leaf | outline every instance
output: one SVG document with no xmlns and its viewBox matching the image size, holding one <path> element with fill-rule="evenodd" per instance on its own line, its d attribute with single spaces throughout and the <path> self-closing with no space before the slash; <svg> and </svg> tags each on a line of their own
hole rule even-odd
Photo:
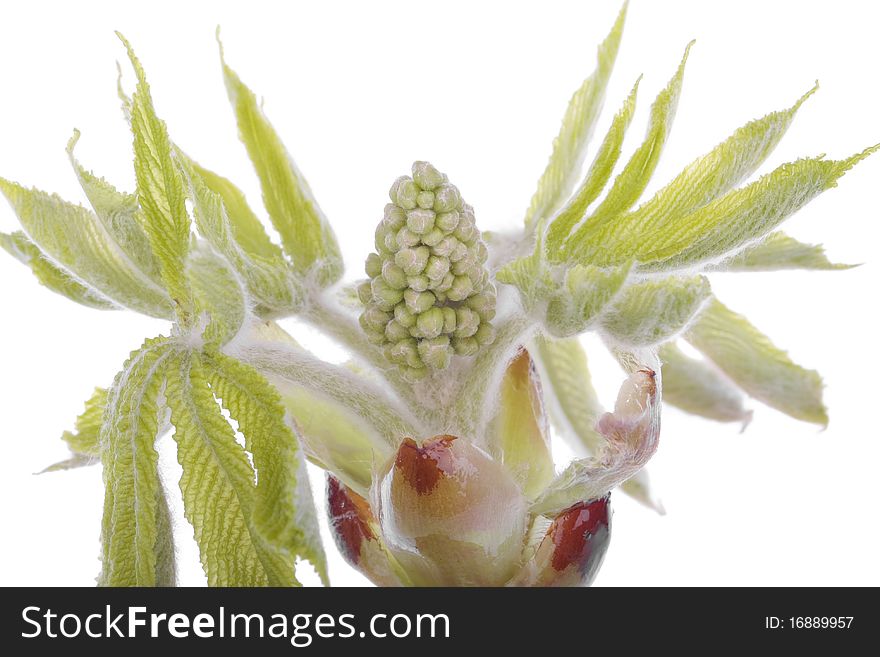
<svg viewBox="0 0 880 657">
<path fill-rule="evenodd" d="M 563 285 L 557 287 L 552 294 L 547 305 L 545 325 L 549 333 L 556 337 L 569 337 L 584 332 L 596 320 L 624 286 L 630 269 L 629 265 L 604 269 L 591 266 L 578 264 L 567 269 Z"/>
<path fill-rule="evenodd" d="M 544 397 L 554 426 L 576 454 L 583 456 L 598 454 L 602 450 L 605 438 L 596 430 L 596 423 L 604 413 L 591 381 L 586 352 L 577 338 L 553 340 L 538 337 L 531 351 L 535 356 L 535 363 L 546 391 Z M 651 491 L 647 472 L 643 470 L 619 486 L 621 490 L 644 505 L 660 513 L 664 513 L 663 506 Z"/>
<path fill-rule="evenodd" d="M 67 153 L 83 190 L 91 206 L 108 234 L 136 267 L 158 286 L 163 286 L 159 264 L 153 255 L 148 238 L 143 226 L 143 220 L 136 195 L 120 192 L 103 178 L 98 177 L 80 165 L 74 155 L 74 149 L 80 137 L 80 132 L 74 129 L 74 134 L 67 146 Z"/>
<path fill-rule="evenodd" d="M 261 183 L 264 203 L 271 220 L 280 235 L 285 252 L 290 256 L 296 271 L 305 276 L 313 270 L 319 284 L 328 285 L 337 281 L 342 274 L 343 265 L 335 235 L 312 195 L 310 188 L 285 149 L 274 129 L 262 111 L 253 92 L 243 84 L 237 74 L 225 63 L 221 45 L 221 61 L 228 94 L 238 125 L 239 135 L 247 150 Z"/>
<path fill-rule="evenodd" d="M 845 160 L 803 159 L 783 165 L 748 186 L 731 192 L 688 215 L 667 230 L 640 244 L 632 243 L 621 248 L 617 253 L 629 253 L 644 264 L 644 269 L 664 271 L 712 262 L 762 238 L 775 228 L 783 221 L 821 193 L 836 186 L 836 180 L 857 163 L 878 149 L 879 144 Z"/>
<path fill-rule="evenodd" d="M 106 408 L 100 433 L 101 455 L 105 488 L 104 510 L 102 524 L 102 570 L 98 583 L 105 586 L 155 586 L 162 566 L 159 555 L 168 549 L 163 543 L 171 539 L 160 531 L 159 506 L 162 490 L 158 472 L 158 454 L 154 445 L 159 429 L 159 410 L 165 364 L 172 353 L 168 339 L 158 338 L 146 341 L 140 349 L 133 352 L 107 394 Z"/>
<path fill-rule="evenodd" d="M 659 161 L 663 148 L 671 130 L 681 89 L 686 61 L 693 42 L 686 47 L 680 64 L 675 74 L 666 87 L 660 92 L 652 105 L 646 137 L 616 178 L 605 198 L 597 208 L 571 236 L 562 250 L 558 252 L 558 260 L 569 260 L 577 259 L 595 264 L 604 264 L 592 259 L 593 251 L 603 251 L 607 246 L 595 236 L 604 228 L 616 224 L 620 216 L 639 200 Z"/>
<path fill-rule="evenodd" d="M 0 233 L 0 246 L 12 256 L 29 267 L 40 283 L 51 290 L 85 306 L 105 310 L 119 309 L 114 303 L 92 288 L 82 283 L 57 266 L 41 252 L 39 248 L 29 240 L 26 234 L 20 231 L 9 234 Z"/>
<path fill-rule="evenodd" d="M 273 378 L 272 383 L 281 395 L 283 403 L 295 422 L 302 446 L 311 461 L 331 473 L 363 497 L 368 495 L 374 463 L 382 463 L 393 454 L 383 437 L 377 434 L 345 406 L 305 386 Z"/>
<path fill-rule="evenodd" d="M 136 90 L 132 97 L 131 110 L 131 127 L 134 138 L 135 172 L 137 183 L 137 199 L 144 216 L 144 227 L 153 253 L 160 265 L 162 278 L 173 301 L 178 316 L 184 324 L 188 323 L 192 304 L 184 270 L 185 259 L 190 247 L 190 221 L 185 204 L 186 195 L 181 175 L 172 155 L 173 148 L 165 124 L 156 115 L 145 74 L 129 43 L 121 34 L 116 33 L 126 48 L 137 78 Z"/>
<path fill-rule="evenodd" d="M 562 435 L 578 454 L 595 454 L 602 444 L 602 438 L 595 428 L 595 424 L 604 411 L 599 401 L 591 380 L 586 353 L 577 338 L 552 340 L 538 337 L 535 342 L 537 356 L 536 361 L 543 382 L 548 388 L 547 398 L 552 419 Z"/>
<path fill-rule="evenodd" d="M 627 286 L 603 314 L 600 321 L 603 332 L 616 344 L 623 347 L 650 346 L 667 341 L 683 330 L 711 296 L 711 290 L 708 280 L 703 276 L 688 277 L 670 277 L 659 279 L 650 279 Z"/>
<path fill-rule="evenodd" d="M 829 261 L 822 246 L 805 244 L 781 232 L 774 232 L 761 241 L 746 248 L 716 265 L 711 265 L 706 269 L 713 271 L 745 272 L 774 271 L 792 269 L 825 270 L 840 270 L 852 268 L 858 265 L 837 264 Z"/>
<path fill-rule="evenodd" d="M 674 342 L 670 342 L 660 347 L 659 354 L 662 362 L 663 386 L 663 401 L 686 412 L 721 422 L 741 422 L 744 428 L 751 420 L 752 412 L 744 407 L 744 399 L 739 389 L 710 362 L 690 357 L 684 354 Z"/>
<path fill-rule="evenodd" d="M 182 156 L 188 180 L 196 224 L 200 233 L 234 268 L 245 283 L 249 294 L 259 304 L 255 311 L 261 316 L 268 316 L 289 314 L 298 309 L 302 295 L 289 274 L 289 267 L 280 249 L 269 241 L 262 227 L 246 206 L 240 192 L 228 181 L 199 167 Z M 233 215 L 227 211 L 227 198 L 235 210 Z"/>
<path fill-rule="evenodd" d="M 212 251 L 206 243 L 200 242 L 189 253 L 186 263 L 186 271 L 193 297 L 195 310 L 202 315 L 201 320 L 206 323 L 201 337 L 209 347 L 219 347 L 232 340 L 244 325 L 248 314 L 248 300 L 242 282 L 226 260 Z"/>
<path fill-rule="evenodd" d="M 299 452 L 299 443 L 278 393 L 260 373 L 248 366 L 220 353 L 212 353 L 205 362 L 207 376 L 213 391 L 238 425 L 245 438 L 245 447 L 252 455 L 257 478 L 254 512 L 254 523 L 267 539 L 300 556 L 307 558 L 315 567 L 323 581 L 327 583 L 326 560 L 321 543 L 315 510 L 304 462 Z"/>
<path fill-rule="evenodd" d="M 93 457 L 100 457 L 100 434 L 103 418 L 104 410 L 107 403 L 108 393 L 106 389 L 96 388 L 90 399 L 86 401 L 83 413 L 76 418 L 74 432 L 64 431 L 62 438 L 73 453 Z"/>
<path fill-rule="evenodd" d="M 488 446 L 495 460 L 503 465 L 517 482 L 526 498 L 534 498 L 554 477 L 554 465 L 551 452 L 549 428 L 545 411 L 540 379 L 528 351 L 521 348 L 508 365 L 500 384 L 498 411 L 489 426 L 490 440 Z"/>
<path fill-rule="evenodd" d="M 575 460 L 555 479 L 537 499 L 532 506 L 532 513 L 550 516 L 577 503 L 589 501 L 601 497 L 639 472 L 657 449 L 660 429 L 659 392 L 654 369 L 642 369 L 631 374 L 621 387 L 613 413 L 605 413 L 596 426 L 604 441 L 596 456 Z"/>
<path fill-rule="evenodd" d="M 563 119 L 561 129 L 553 143 L 553 149 L 548 164 L 539 181 L 537 189 L 531 200 L 526 216 L 526 224 L 530 227 L 542 219 L 549 219 L 565 202 L 577 181 L 587 148 L 604 101 L 606 89 L 620 44 L 627 7 L 625 2 L 610 33 L 599 47 L 595 72 L 585 80 L 570 100 Z"/>
<path fill-rule="evenodd" d="M 230 227 L 235 240 L 245 252 L 255 256 L 260 256 L 271 262 L 284 263 L 284 256 L 281 248 L 272 242 L 259 218 L 255 215 L 248 204 L 243 192 L 229 180 L 218 174 L 203 167 L 194 161 L 182 156 L 208 190 L 219 196 L 227 214 Z"/>
<path fill-rule="evenodd" d="M 636 96 L 641 76 L 636 82 L 623 106 L 615 116 L 584 180 L 568 203 L 552 222 L 548 231 L 547 240 L 550 249 L 559 249 L 570 232 L 584 216 L 589 206 L 597 199 L 608 182 L 621 153 L 624 137 L 635 110 Z"/>
<path fill-rule="evenodd" d="M 716 299 L 709 304 L 684 337 L 748 394 L 758 400 L 797 419 L 824 425 L 829 421 L 822 400 L 822 382 L 818 372 L 797 365 L 744 317 L 728 309 Z"/>
<path fill-rule="evenodd" d="M 532 254 L 515 259 L 507 263 L 496 272 L 495 277 L 497 282 L 514 286 L 518 290 L 523 307 L 530 314 L 536 313 L 541 314 L 546 300 L 553 292 L 557 286 L 546 260 L 544 242 L 544 225 L 540 224 L 535 231 L 535 245 Z"/>
<path fill-rule="evenodd" d="M 609 226 L 607 230 L 596 236 L 597 243 L 611 245 L 628 237 L 630 242 L 651 240 L 653 235 L 672 229 L 683 217 L 727 192 L 754 173 L 775 148 L 787 130 L 801 105 L 819 88 L 817 84 L 788 109 L 771 113 L 760 119 L 747 123 L 708 153 L 698 158 L 686 167 L 667 185 L 635 211 Z"/>
<path fill-rule="evenodd" d="M 270 543 L 260 532 L 254 520 L 256 501 L 255 475 L 244 449 L 237 442 L 232 428 L 223 416 L 210 387 L 201 356 L 192 352 L 179 352 L 169 364 L 166 394 L 171 411 L 178 457 L 183 470 L 180 482 L 186 517 L 193 526 L 202 564 L 210 586 L 287 586 L 296 584 L 294 556 L 279 546 Z"/>
<path fill-rule="evenodd" d="M 39 249 L 55 270 L 67 270 L 81 285 L 93 288 L 101 295 L 123 306 L 154 317 L 167 318 L 171 313 L 167 294 L 135 267 L 109 235 L 93 213 L 80 206 L 66 202 L 56 195 L 24 187 L 0 178 L 0 190 L 11 204 L 31 243 Z M 87 300 L 75 286 L 71 287 L 53 269 L 40 264 L 39 280 L 56 291 L 63 290 Z M 34 262 L 33 249 L 22 247 L 28 251 L 29 263 Z"/>
</svg>

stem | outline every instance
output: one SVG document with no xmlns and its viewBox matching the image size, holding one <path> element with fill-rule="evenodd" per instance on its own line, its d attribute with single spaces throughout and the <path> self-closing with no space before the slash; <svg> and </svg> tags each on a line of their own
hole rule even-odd
<svg viewBox="0 0 880 657">
<path fill-rule="evenodd" d="M 267 341 L 256 341 L 236 347 L 232 355 L 255 368 L 270 378 L 278 377 L 292 383 L 302 386 L 336 402 L 360 418 L 385 440 L 392 450 L 396 450 L 398 444 L 405 436 L 420 435 L 421 429 L 420 424 L 407 407 L 391 397 L 379 386 L 342 367 L 325 362 L 305 351 L 289 344 Z"/>
<path fill-rule="evenodd" d="M 460 412 L 460 430 L 466 435 L 471 435 L 478 444 L 485 435 L 483 429 L 491 419 L 490 415 L 494 405 L 503 371 L 515 354 L 517 349 L 531 339 L 536 330 L 536 324 L 527 315 L 518 310 L 499 325 L 495 342 L 487 349 L 478 355 L 459 386 L 455 396 L 456 400 L 476 400 L 478 402 L 465 406 L 457 404 L 447 411 Z"/>
<path fill-rule="evenodd" d="M 411 405 L 416 405 L 416 400 L 412 393 L 412 387 L 399 373 L 396 367 L 387 360 L 382 350 L 369 341 L 355 318 L 328 295 L 324 293 L 314 297 L 305 313 L 300 317 L 305 321 L 346 348 L 356 357 L 367 363 L 378 371 L 400 397 Z"/>
</svg>

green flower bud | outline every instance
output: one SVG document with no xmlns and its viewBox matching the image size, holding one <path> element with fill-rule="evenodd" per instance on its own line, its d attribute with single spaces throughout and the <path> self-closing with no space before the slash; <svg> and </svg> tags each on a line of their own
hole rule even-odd
<svg viewBox="0 0 880 657">
<path fill-rule="evenodd" d="M 398 323 L 397 321 L 392 319 L 385 324 L 385 337 L 390 342 L 398 342 L 409 338 L 410 334 L 407 328 Z"/>
<path fill-rule="evenodd" d="M 397 240 L 396 233 L 392 231 L 384 233 L 384 238 L 382 242 L 382 247 L 377 246 L 377 250 L 384 250 L 388 252 L 394 253 L 399 247 Z"/>
<path fill-rule="evenodd" d="M 407 278 L 408 287 L 417 292 L 422 292 L 428 289 L 430 285 L 430 281 L 428 277 L 422 274 L 414 276 L 411 276 Z"/>
<path fill-rule="evenodd" d="M 372 289 L 370 281 L 364 281 L 358 285 L 357 290 L 358 297 L 361 303 L 365 305 L 369 304 L 372 300 L 373 296 Z"/>
<path fill-rule="evenodd" d="M 454 231 L 457 227 L 459 222 L 460 214 L 456 211 L 442 213 L 437 215 L 436 220 L 436 226 L 446 233 Z"/>
<path fill-rule="evenodd" d="M 407 227 L 403 227 L 396 233 L 396 243 L 399 248 L 403 248 L 414 247 L 420 243 L 420 238 L 418 234 L 412 231 Z"/>
<path fill-rule="evenodd" d="M 371 305 L 366 308 L 359 318 L 360 323 L 363 328 L 368 331 L 380 332 L 384 331 L 386 324 L 392 319 L 392 314 L 388 312 L 380 310 L 377 306 Z"/>
<path fill-rule="evenodd" d="M 365 307 L 360 322 L 370 341 L 383 347 L 388 359 L 400 367 L 404 376 L 413 380 L 426 376 L 430 371 L 447 367 L 453 354 L 471 356 L 495 338 L 489 321 L 494 317 L 496 296 L 485 267 L 488 252 L 475 223 L 473 209 L 462 200 L 459 190 L 428 162 L 415 162 L 412 168 L 412 178 L 405 176 L 397 179 L 388 192 L 392 202 L 385 206 L 383 218 L 376 231 L 376 251 L 367 258 L 365 270 L 371 281 L 358 286 L 358 296 Z"/>
<path fill-rule="evenodd" d="M 433 210 L 427 209 L 417 208 L 407 212 L 407 226 L 414 234 L 422 235 L 428 232 L 434 228 L 435 220 L 435 214 Z"/>
<path fill-rule="evenodd" d="M 435 245 L 431 248 L 431 252 L 435 255 L 442 257 L 448 257 L 459 243 L 457 239 L 451 236 L 447 235 Z"/>
<path fill-rule="evenodd" d="M 433 209 L 437 212 L 449 212 L 461 208 L 461 197 L 459 191 L 454 185 L 448 184 L 444 184 L 436 189 Z"/>
<path fill-rule="evenodd" d="M 390 349 L 391 355 L 390 360 L 399 364 L 411 367 L 419 367 L 423 365 L 417 350 L 417 340 L 408 337 L 393 344 Z"/>
<path fill-rule="evenodd" d="M 467 337 L 465 338 L 453 338 L 452 345 L 454 350 L 457 355 L 466 356 L 471 356 L 477 353 L 480 347 L 479 343 L 474 337 Z"/>
<path fill-rule="evenodd" d="M 395 198 L 392 198 L 392 201 L 405 210 L 410 210 L 415 208 L 417 203 L 417 197 L 420 190 L 413 180 L 407 177 L 399 179 L 396 188 L 392 188 L 395 192 Z"/>
<path fill-rule="evenodd" d="M 435 227 L 427 233 L 422 236 L 421 240 L 423 244 L 429 247 L 434 247 L 447 235 L 442 229 L 438 228 L 435 221 Z"/>
<path fill-rule="evenodd" d="M 416 315 L 411 312 L 405 304 L 398 304 L 394 309 L 394 313 L 393 313 L 395 320 L 403 326 L 409 328 L 415 325 L 416 319 Z"/>
<path fill-rule="evenodd" d="M 381 276 L 389 286 L 395 289 L 402 290 L 408 286 L 407 276 L 402 268 L 392 261 L 385 261 L 381 269 Z"/>
<path fill-rule="evenodd" d="M 452 335 L 456 327 L 456 314 L 455 309 L 447 306 L 442 308 L 444 325 L 443 323 L 443 333 Z"/>
<path fill-rule="evenodd" d="M 436 299 L 435 295 L 429 291 L 419 292 L 410 289 L 406 289 L 402 295 L 408 308 L 414 313 L 419 314 L 427 310 L 432 307 Z"/>
<path fill-rule="evenodd" d="M 454 281 L 454 275 L 450 272 L 445 275 L 441 281 L 436 287 L 436 292 L 444 293 L 444 298 L 446 292 L 450 289 Z"/>
<path fill-rule="evenodd" d="M 445 369 L 449 364 L 452 354 L 452 350 L 448 336 L 443 335 L 438 337 L 420 340 L 418 344 L 418 348 L 419 354 L 422 360 L 429 368 L 436 369 Z"/>
<path fill-rule="evenodd" d="M 492 294 L 486 292 L 474 295 L 468 298 L 466 302 L 467 306 L 479 314 L 482 320 L 488 321 L 494 318 L 495 312 L 496 299 L 493 290 Z"/>
<path fill-rule="evenodd" d="M 393 230 L 396 230 L 403 226 L 406 221 L 406 213 L 402 208 L 392 203 L 390 203 L 385 206 L 383 218 L 383 223 Z"/>
<path fill-rule="evenodd" d="M 438 171 L 434 166 L 427 162 L 421 161 L 417 161 L 412 166 L 412 178 L 423 190 L 433 190 L 442 184 L 446 182 L 446 176 Z"/>
<path fill-rule="evenodd" d="M 468 276 L 463 275 L 461 276 L 456 276 L 452 284 L 452 285 L 446 293 L 448 298 L 453 301 L 464 301 L 474 290 L 472 281 Z"/>
<path fill-rule="evenodd" d="M 468 253 L 468 249 L 467 245 L 461 242 L 456 239 L 453 246 L 452 250 L 448 256 L 451 262 L 456 262 L 466 257 Z"/>
<path fill-rule="evenodd" d="M 450 263 L 448 259 L 434 255 L 433 255 L 428 258 L 425 270 L 425 275 L 432 280 L 441 281 L 450 270 Z"/>
<path fill-rule="evenodd" d="M 480 323 L 480 316 L 472 310 L 466 307 L 460 307 L 455 310 L 456 314 L 456 328 L 454 332 L 455 337 L 462 338 L 472 337 L 476 332 Z"/>
<path fill-rule="evenodd" d="M 415 249 L 412 248 L 402 249 L 395 254 L 395 263 L 408 275 L 419 275 L 424 269 L 430 256 L 430 250 L 423 246 Z"/>
<path fill-rule="evenodd" d="M 392 311 L 395 305 L 403 299 L 403 291 L 393 288 L 386 283 L 383 278 L 374 278 L 371 283 L 371 287 L 373 298 L 377 305 L 383 310 Z"/>
<path fill-rule="evenodd" d="M 374 278 L 382 274 L 383 261 L 377 253 L 372 253 L 368 255 L 365 265 L 365 272 L 368 277 Z"/>
<path fill-rule="evenodd" d="M 416 323 L 418 329 L 421 337 L 428 338 L 434 338 L 440 335 L 444 327 L 444 317 L 442 309 L 437 307 L 433 307 L 418 316 Z"/>
<path fill-rule="evenodd" d="M 490 324 L 483 322 L 473 336 L 478 342 L 482 346 L 488 345 L 494 342 L 496 335 L 495 329 Z"/>
</svg>

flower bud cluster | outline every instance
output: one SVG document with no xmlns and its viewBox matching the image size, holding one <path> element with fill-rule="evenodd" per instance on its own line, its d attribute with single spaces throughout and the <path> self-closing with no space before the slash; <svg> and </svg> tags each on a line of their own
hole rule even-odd
<svg viewBox="0 0 880 657">
<path fill-rule="evenodd" d="M 473 209 L 463 201 L 457 188 L 448 182 L 447 178 L 428 162 L 414 162 L 411 175 L 398 178 L 390 189 L 390 201 L 375 234 L 375 251 L 367 257 L 365 270 L 369 280 L 359 286 L 358 295 L 365 308 L 360 317 L 360 324 L 372 342 L 384 346 L 386 357 L 413 379 L 421 378 L 431 371 L 447 368 L 453 354 L 471 356 L 496 339 L 491 322 L 495 313 L 496 292 L 485 265 L 488 253 L 475 222 Z"/>
</svg>

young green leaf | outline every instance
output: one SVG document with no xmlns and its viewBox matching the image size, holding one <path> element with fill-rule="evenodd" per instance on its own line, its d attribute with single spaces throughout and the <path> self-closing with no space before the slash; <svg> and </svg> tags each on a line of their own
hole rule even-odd
<svg viewBox="0 0 880 657">
<path fill-rule="evenodd" d="M 659 279 L 650 279 L 627 286 L 603 314 L 600 321 L 603 332 L 616 344 L 623 347 L 637 347 L 657 345 L 670 339 L 683 330 L 704 305 L 711 295 L 711 289 L 708 280 L 703 276 L 689 277 L 670 277 Z"/>
<path fill-rule="evenodd" d="M 552 336 L 562 338 L 569 337 L 582 333 L 596 320 L 624 286 L 630 269 L 629 265 L 604 269 L 591 266 L 578 264 L 567 269 L 563 284 L 555 289 L 547 305 L 545 327 Z"/>
<path fill-rule="evenodd" d="M 545 490 L 535 501 L 532 507 L 532 513 L 552 516 L 576 503 L 595 499 L 603 496 L 638 473 L 654 453 L 658 445 L 660 423 L 658 382 L 654 370 L 646 368 L 633 372 L 621 387 L 613 413 L 605 413 L 596 426 L 604 441 L 595 456 L 574 460 Z"/>
<path fill-rule="evenodd" d="M 744 407 L 744 399 L 739 389 L 710 362 L 689 357 L 672 341 L 659 347 L 659 355 L 662 361 L 663 387 L 663 401 L 686 412 L 721 422 L 738 422 L 745 426 L 751 420 L 752 412 Z"/>
<path fill-rule="evenodd" d="M 178 151 L 179 157 L 188 164 L 208 189 L 219 196 L 225 209 L 234 238 L 244 251 L 255 256 L 260 256 L 268 261 L 280 264 L 285 262 L 282 249 L 271 240 L 262 223 L 250 207 L 243 192 L 233 183 L 225 177 L 203 167 Z"/>
<path fill-rule="evenodd" d="M 186 271 L 194 302 L 194 310 L 202 315 L 200 319 L 206 324 L 201 336 L 207 346 L 216 348 L 233 339 L 245 323 L 248 313 L 249 301 L 242 282 L 230 265 L 223 257 L 218 255 L 205 242 L 201 241 L 195 245 L 187 256 Z"/>
<path fill-rule="evenodd" d="M 105 489 L 104 510 L 102 524 L 102 571 L 98 582 L 105 586 L 155 586 L 165 568 L 158 555 L 168 553 L 165 544 L 171 537 L 160 532 L 159 506 L 163 493 L 158 471 L 158 455 L 154 444 L 158 434 L 160 421 L 159 414 L 165 365 L 173 351 L 167 339 L 158 338 L 146 341 L 140 349 L 132 353 L 108 393 L 100 434 L 100 439 Z"/>
<path fill-rule="evenodd" d="M 553 478 L 555 473 L 551 450 L 549 429 L 540 379 L 529 352 L 525 349 L 521 349 L 508 365 L 501 382 L 497 410 L 487 432 L 491 437 L 487 445 L 492 456 L 511 473 L 526 497 L 534 499 Z"/>
<path fill-rule="evenodd" d="M 795 418 L 827 426 L 828 418 L 822 399 L 822 382 L 818 372 L 797 365 L 744 317 L 730 310 L 718 301 L 713 299 L 687 332 L 684 337 L 749 395 Z"/>
<path fill-rule="evenodd" d="M 200 234 L 230 263 L 245 283 L 249 294 L 256 303 L 255 312 L 262 317 L 290 314 L 299 307 L 302 294 L 292 278 L 289 266 L 279 248 L 270 242 L 257 217 L 250 213 L 240 192 L 229 181 L 200 167 L 181 155 L 181 159 L 188 182 L 193 206 L 195 222 Z M 228 210 L 230 202 L 233 211 Z"/>
<path fill-rule="evenodd" d="M 83 413 L 76 418 L 74 432 L 66 431 L 62 434 L 62 438 L 73 453 L 96 458 L 100 458 L 100 433 L 104 411 L 107 403 L 108 393 L 106 389 L 96 388 L 91 397 L 86 401 Z"/>
<path fill-rule="evenodd" d="M 74 156 L 74 149 L 80 137 L 80 132 L 74 129 L 74 133 L 67 146 L 67 153 L 82 188 L 95 213 L 109 235 L 137 268 L 147 276 L 158 286 L 163 286 L 159 264 L 153 254 L 148 237 L 144 229 L 144 221 L 135 195 L 121 192 L 103 178 L 98 177 L 83 167 Z"/>
<path fill-rule="evenodd" d="M 542 381 L 550 393 L 546 397 L 549 404 L 550 416 L 562 436 L 576 452 L 582 455 L 595 454 L 602 444 L 602 436 L 596 431 L 595 424 L 604 411 L 593 387 L 586 353 L 576 337 L 554 340 L 539 337 L 535 341 L 536 362 Z"/>
<path fill-rule="evenodd" d="M 363 497 L 369 496 L 373 464 L 385 462 L 393 453 L 385 440 L 342 404 L 306 386 L 294 384 L 288 380 L 272 377 L 270 381 L 281 396 L 282 402 L 295 422 L 303 449 L 309 460 L 325 470 L 332 472 L 340 481 Z"/>
<path fill-rule="evenodd" d="M 105 310 L 118 309 L 118 306 L 91 287 L 77 280 L 46 257 L 34 243 L 30 241 L 25 233 L 17 231 L 10 234 L 0 233 L 0 246 L 13 257 L 29 267 L 40 283 L 51 290 L 85 306 Z"/>
<path fill-rule="evenodd" d="M 620 44 L 627 7 L 625 2 L 610 33 L 599 47 L 597 67 L 594 73 L 586 79 L 572 97 L 566 110 L 558 136 L 554 139 L 551 157 L 539 181 L 537 189 L 531 200 L 526 216 L 526 223 L 529 228 L 542 219 L 549 219 L 565 202 L 577 181 L 587 148 L 604 101 L 605 93 Z"/>
<path fill-rule="evenodd" d="M 179 168 L 173 158 L 173 148 L 165 123 L 157 117 L 144 71 L 127 40 L 118 34 L 126 49 L 137 78 L 136 90 L 132 97 L 131 110 L 131 128 L 134 138 L 135 172 L 137 183 L 137 199 L 144 216 L 144 228 L 153 252 L 160 265 L 162 278 L 173 301 L 179 319 L 185 324 L 190 320 L 191 298 L 184 271 L 184 265 L 190 245 L 190 220 L 185 206 L 186 194 Z"/>
<path fill-rule="evenodd" d="M 254 94 L 225 62 L 221 46 L 221 61 L 229 99 L 232 104 L 240 135 L 260 179 L 265 207 L 273 224 L 280 234 L 284 249 L 291 258 L 295 269 L 303 276 L 313 272 L 321 285 L 328 285 L 337 281 L 342 274 L 343 266 L 337 242 L 331 227 L 318 206 L 307 183 L 287 152 L 271 124 L 263 113 Z"/>
<path fill-rule="evenodd" d="M 29 190 L 19 185 L 0 178 L 0 189 L 14 209 L 29 239 L 52 261 L 67 270 L 79 280 L 120 305 L 154 317 L 167 318 L 171 313 L 167 294 L 132 264 L 93 214 L 81 206 L 69 203 L 54 195 L 34 189 Z"/>
<path fill-rule="evenodd" d="M 228 356 L 213 352 L 205 360 L 205 372 L 213 391 L 238 425 L 245 439 L 245 447 L 252 455 L 257 477 L 254 511 L 254 524 L 267 539 L 310 561 L 326 583 L 326 560 L 321 543 L 314 506 L 302 457 L 299 451 L 299 444 L 278 393 L 262 375 L 250 367 Z"/>
<path fill-rule="evenodd" d="M 296 586 L 294 555 L 281 546 L 269 542 L 255 523 L 256 491 L 255 474 L 245 451 L 236 441 L 233 429 L 224 417 L 211 389 L 201 356 L 197 353 L 186 351 L 177 353 L 168 366 L 166 394 L 171 411 L 178 457 L 183 472 L 180 482 L 186 517 L 193 526 L 202 564 L 210 586 Z"/>
<path fill-rule="evenodd" d="M 615 116 L 609 129 L 593 161 L 585 178 L 571 199 L 549 226 L 547 237 L 548 249 L 560 249 L 565 239 L 584 216 L 588 208 L 599 196 L 609 180 L 621 153 L 624 137 L 635 110 L 636 96 L 641 76 L 637 81 L 622 107 Z"/>
<path fill-rule="evenodd" d="M 544 225 L 542 222 L 535 231 L 535 245 L 532 253 L 515 259 L 507 263 L 496 272 L 495 277 L 496 282 L 510 285 L 516 288 L 519 294 L 523 308 L 529 313 L 540 312 L 549 296 L 557 288 L 557 284 L 554 280 L 546 259 L 544 243 Z"/>
<path fill-rule="evenodd" d="M 821 193 L 836 186 L 837 180 L 853 166 L 878 149 L 878 144 L 844 160 L 826 160 L 821 158 L 801 159 L 793 163 L 785 164 L 746 187 L 731 192 L 688 215 L 672 226 L 648 239 L 628 242 L 614 251 L 618 254 L 630 254 L 644 264 L 643 269 L 661 271 L 690 267 L 716 260 L 764 237 L 783 221 Z"/>
<path fill-rule="evenodd" d="M 794 269 L 823 270 L 840 270 L 852 268 L 858 265 L 839 264 L 829 261 L 822 246 L 802 243 L 782 232 L 778 231 L 769 235 L 763 240 L 746 248 L 716 265 L 706 268 L 711 271 L 748 272 L 771 271 Z"/>
<path fill-rule="evenodd" d="M 619 174 L 604 199 L 597 208 L 571 236 L 564 249 L 558 252 L 558 260 L 583 259 L 595 250 L 604 250 L 606 245 L 595 237 L 601 230 L 616 223 L 620 215 L 628 210 L 640 198 L 656 167 L 672 126 L 682 85 L 686 61 L 692 45 L 693 40 L 686 48 L 678 69 L 666 87 L 659 93 L 652 106 L 646 137 Z M 587 262 L 594 262 L 587 257 Z"/>
<path fill-rule="evenodd" d="M 784 135 L 802 104 L 819 88 L 817 84 L 788 109 L 771 113 L 760 119 L 752 121 L 739 128 L 728 138 L 709 152 L 693 161 L 667 185 L 635 211 L 621 218 L 595 238 L 604 245 L 623 239 L 625 235 L 647 239 L 654 234 L 670 230 L 685 216 L 732 189 L 752 174 L 765 161 Z"/>
</svg>

